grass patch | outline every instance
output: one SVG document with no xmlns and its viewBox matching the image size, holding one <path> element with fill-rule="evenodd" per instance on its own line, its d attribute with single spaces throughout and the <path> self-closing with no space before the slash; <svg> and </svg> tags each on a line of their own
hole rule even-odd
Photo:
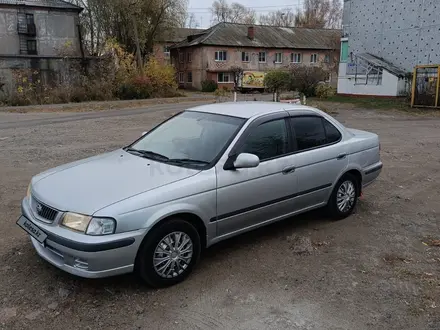
<svg viewBox="0 0 440 330">
<path fill-rule="evenodd" d="M 407 115 L 418 116 L 431 116 L 436 117 L 440 116 L 440 109 L 430 108 L 411 108 L 410 103 L 406 98 L 386 98 L 364 97 L 355 97 L 349 96 L 335 95 L 328 98 L 322 98 L 322 99 L 315 97 L 308 99 L 308 103 L 313 106 L 314 104 L 325 107 L 332 107 L 331 104 L 347 105 L 345 106 L 357 109 L 368 109 L 380 111 L 397 111 L 406 113 Z"/>
<path fill-rule="evenodd" d="M 352 104 L 358 108 L 371 109 L 388 109 L 407 110 L 411 110 L 409 102 L 404 98 L 386 98 L 364 97 L 354 97 L 338 95 L 335 95 L 324 99 L 314 98 L 309 99 L 312 100 L 327 102 L 345 103 Z"/>
</svg>

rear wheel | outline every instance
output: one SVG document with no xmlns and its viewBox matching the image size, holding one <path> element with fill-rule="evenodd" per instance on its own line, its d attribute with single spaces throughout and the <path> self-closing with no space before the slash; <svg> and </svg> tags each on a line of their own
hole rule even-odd
<svg viewBox="0 0 440 330">
<path fill-rule="evenodd" d="M 139 274 L 148 284 L 154 287 L 167 287 L 178 283 L 182 281 L 189 275 L 199 259 L 201 247 L 199 235 L 195 227 L 186 221 L 176 218 L 168 221 L 156 228 L 150 233 L 146 237 L 139 251 L 137 258 L 136 267 Z"/>
<path fill-rule="evenodd" d="M 329 212 L 331 216 L 334 220 L 340 220 L 350 216 L 353 212 L 356 205 L 359 194 L 359 188 L 360 184 L 355 176 L 349 174 L 345 174 L 338 182 L 335 186 L 327 206 Z"/>
</svg>

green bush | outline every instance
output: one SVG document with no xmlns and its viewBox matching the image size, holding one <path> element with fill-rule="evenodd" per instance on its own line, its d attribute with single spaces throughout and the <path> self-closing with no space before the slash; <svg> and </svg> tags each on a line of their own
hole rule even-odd
<svg viewBox="0 0 440 330">
<path fill-rule="evenodd" d="M 316 92 L 316 88 L 319 83 L 326 81 L 329 73 L 324 68 L 320 67 L 305 65 L 296 65 L 291 68 L 292 79 L 291 80 L 291 89 L 296 90 L 302 93 L 308 97 L 315 96 Z"/>
<path fill-rule="evenodd" d="M 153 90 L 150 79 L 144 76 L 136 76 L 120 86 L 118 94 L 119 98 L 124 100 L 137 99 L 146 99 L 151 97 Z"/>
<path fill-rule="evenodd" d="M 267 90 L 271 92 L 279 92 L 284 91 L 289 89 L 289 87 L 291 79 L 289 72 L 282 70 L 275 70 L 268 72 L 265 76 L 264 80 L 264 84 Z"/>
<path fill-rule="evenodd" d="M 315 93 L 317 97 L 323 99 L 328 98 L 335 95 L 335 89 L 331 86 L 330 85 L 321 83 L 320 85 L 319 83 L 315 90 Z"/>
<path fill-rule="evenodd" d="M 202 92 L 215 92 L 218 88 L 218 84 L 213 80 L 205 80 L 201 82 L 202 88 Z"/>
</svg>

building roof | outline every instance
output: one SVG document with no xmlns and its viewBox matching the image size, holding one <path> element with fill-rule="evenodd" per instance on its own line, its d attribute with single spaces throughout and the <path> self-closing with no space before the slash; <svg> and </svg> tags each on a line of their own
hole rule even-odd
<svg viewBox="0 0 440 330">
<path fill-rule="evenodd" d="M 210 45 L 244 47 L 283 48 L 316 49 L 334 49 L 339 46 L 341 34 L 341 30 L 329 29 L 315 29 L 258 25 L 254 25 L 254 40 L 248 39 L 248 29 L 249 25 L 232 23 L 220 23 L 207 30 L 201 35 L 197 35 L 189 38 L 174 46 L 177 48 L 194 46 L 199 45 Z"/>
<path fill-rule="evenodd" d="M 54 8 L 59 9 L 70 10 L 81 11 L 84 9 L 80 7 L 62 0 L 0 0 L 0 5 L 20 6 L 41 7 Z"/>
<path fill-rule="evenodd" d="M 309 110 L 317 113 L 321 113 L 317 109 L 302 105 L 295 105 L 276 102 L 254 102 L 244 101 L 242 102 L 231 102 L 203 105 L 190 108 L 187 111 L 193 111 L 210 113 L 236 117 L 247 119 L 257 116 L 286 110 Z"/>
<path fill-rule="evenodd" d="M 202 29 L 182 28 L 172 28 L 165 31 L 158 37 L 159 41 L 165 42 L 176 43 L 180 42 L 187 38 L 188 36 L 197 34 L 202 33 L 206 30 Z"/>
<path fill-rule="evenodd" d="M 398 67 L 382 58 L 376 56 L 369 53 L 360 53 L 362 54 L 357 54 L 356 57 L 360 58 L 377 67 L 379 67 L 397 76 L 401 77 L 406 75 L 406 71 Z"/>
</svg>

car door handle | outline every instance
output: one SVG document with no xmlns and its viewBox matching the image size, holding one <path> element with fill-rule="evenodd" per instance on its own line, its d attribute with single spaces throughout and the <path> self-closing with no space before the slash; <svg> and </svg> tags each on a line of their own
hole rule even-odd
<svg viewBox="0 0 440 330">
<path fill-rule="evenodd" d="M 289 174 L 295 172 L 296 168 L 297 167 L 291 166 L 284 168 L 282 172 L 282 173 L 286 175 L 287 174 Z"/>
<path fill-rule="evenodd" d="M 340 160 L 344 159 L 348 156 L 347 155 L 346 153 L 342 154 L 341 154 L 337 156 L 337 159 Z"/>
</svg>

